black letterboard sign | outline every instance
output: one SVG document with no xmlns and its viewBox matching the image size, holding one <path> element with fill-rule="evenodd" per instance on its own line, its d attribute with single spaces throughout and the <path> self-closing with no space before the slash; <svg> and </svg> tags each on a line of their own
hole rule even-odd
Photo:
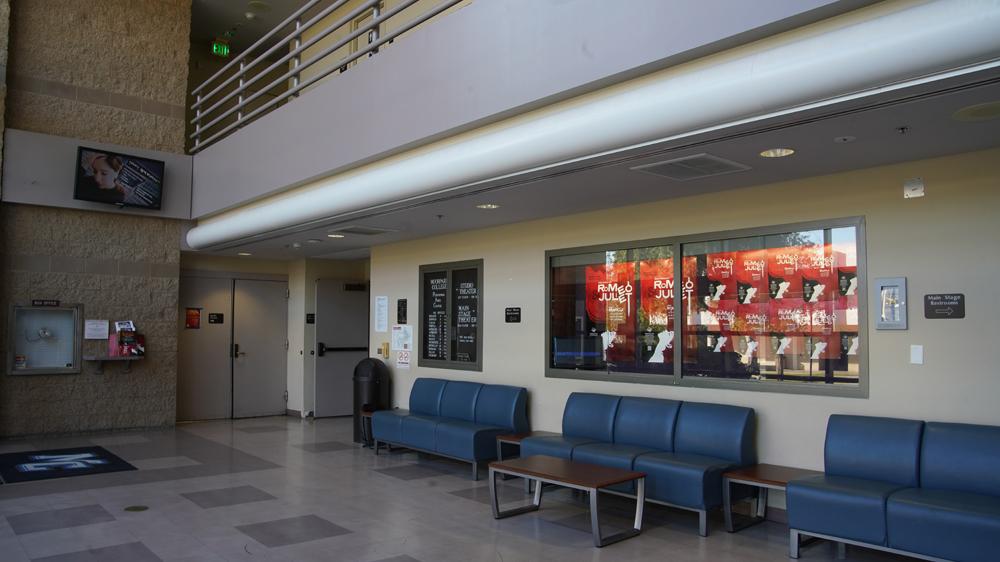
<svg viewBox="0 0 1000 562">
<path fill-rule="evenodd" d="M 505 307 L 505 313 L 506 323 L 520 323 L 521 319 L 521 307 Z"/>
<path fill-rule="evenodd" d="M 479 301 L 478 282 L 478 269 L 473 268 L 453 271 L 452 276 L 453 305 L 452 314 L 452 322 L 455 327 L 455 333 L 451 355 L 452 361 L 475 363 L 477 359 L 478 341 L 477 342 L 479 317 L 478 312 Z"/>
<path fill-rule="evenodd" d="M 924 308 L 925 318 L 930 319 L 958 319 L 965 318 L 965 301 L 964 294 L 925 294 Z"/>
<path fill-rule="evenodd" d="M 444 361 L 448 359 L 447 352 L 447 346 L 449 337 L 447 311 L 448 283 L 448 276 L 446 271 L 425 273 L 423 281 L 424 300 L 422 313 L 424 317 L 422 323 L 422 355 L 424 359 Z"/>
</svg>

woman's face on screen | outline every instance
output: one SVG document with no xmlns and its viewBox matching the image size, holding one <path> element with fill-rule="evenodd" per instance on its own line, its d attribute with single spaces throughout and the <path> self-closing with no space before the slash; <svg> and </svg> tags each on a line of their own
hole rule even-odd
<svg viewBox="0 0 1000 562">
<path fill-rule="evenodd" d="M 118 174 L 105 158 L 98 158 L 93 162 L 94 176 L 94 180 L 100 189 L 116 189 L 116 181 Z"/>
</svg>

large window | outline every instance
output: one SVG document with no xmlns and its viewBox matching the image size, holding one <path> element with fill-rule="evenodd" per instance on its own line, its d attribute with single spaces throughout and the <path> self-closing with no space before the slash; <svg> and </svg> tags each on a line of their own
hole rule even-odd
<svg viewBox="0 0 1000 562">
<path fill-rule="evenodd" d="M 548 328 L 548 376 L 696 386 L 710 386 L 862 396 L 867 394 L 867 379 L 864 372 L 863 223 L 858 218 L 803 225 L 791 225 L 734 232 L 548 252 L 550 317 Z"/>
<path fill-rule="evenodd" d="M 481 321 L 482 275 L 482 260 L 420 266 L 420 313 L 421 339 L 418 365 L 426 367 L 448 368 L 470 370 L 481 370 L 482 360 L 482 325 Z"/>
</svg>

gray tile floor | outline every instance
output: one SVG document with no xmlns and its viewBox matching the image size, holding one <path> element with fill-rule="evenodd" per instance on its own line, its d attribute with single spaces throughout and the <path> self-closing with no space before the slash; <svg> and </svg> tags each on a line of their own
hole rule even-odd
<svg viewBox="0 0 1000 562">
<path fill-rule="evenodd" d="M 44 560 L 61 562 L 120 561 L 338 560 L 363 562 L 514 561 L 577 562 L 606 560 L 737 561 L 787 561 L 787 530 L 781 525 L 768 522 L 732 535 L 722 531 L 720 517 L 713 519 L 710 537 L 698 537 L 695 514 L 647 505 L 643 535 L 602 549 L 592 549 L 585 499 L 566 490 L 546 490 L 541 511 L 497 521 L 491 518 L 486 481 L 471 482 L 467 465 L 399 450 L 376 456 L 369 450 L 351 446 L 351 420 L 333 419 L 310 421 L 293 417 L 183 424 L 172 430 L 122 433 L 51 439 L 0 442 L 0 451 L 80 446 L 98 443 L 140 468 L 135 471 L 0 486 L 0 561 Z M 629 526 L 634 505 L 624 498 L 602 498 L 602 526 L 608 532 Z M 835 560 L 835 548 L 822 542 L 804 549 L 803 561 Z M 905 559 L 853 547 L 848 552 L 848 559 L 874 562 Z M 512 502 L 525 500 L 520 480 L 505 482 L 501 496 Z M 124 511 L 128 506 L 148 506 L 146 511 Z"/>
</svg>

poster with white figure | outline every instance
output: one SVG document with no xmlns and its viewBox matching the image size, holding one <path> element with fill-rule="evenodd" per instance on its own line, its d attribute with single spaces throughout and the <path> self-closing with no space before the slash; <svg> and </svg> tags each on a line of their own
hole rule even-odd
<svg viewBox="0 0 1000 562">
<path fill-rule="evenodd" d="M 658 333 L 657 336 L 658 342 L 654 350 L 652 355 L 648 361 L 650 363 L 661 363 L 668 362 L 668 359 L 665 354 L 672 349 L 672 345 L 674 336 L 674 331 L 665 330 Z"/>
</svg>

